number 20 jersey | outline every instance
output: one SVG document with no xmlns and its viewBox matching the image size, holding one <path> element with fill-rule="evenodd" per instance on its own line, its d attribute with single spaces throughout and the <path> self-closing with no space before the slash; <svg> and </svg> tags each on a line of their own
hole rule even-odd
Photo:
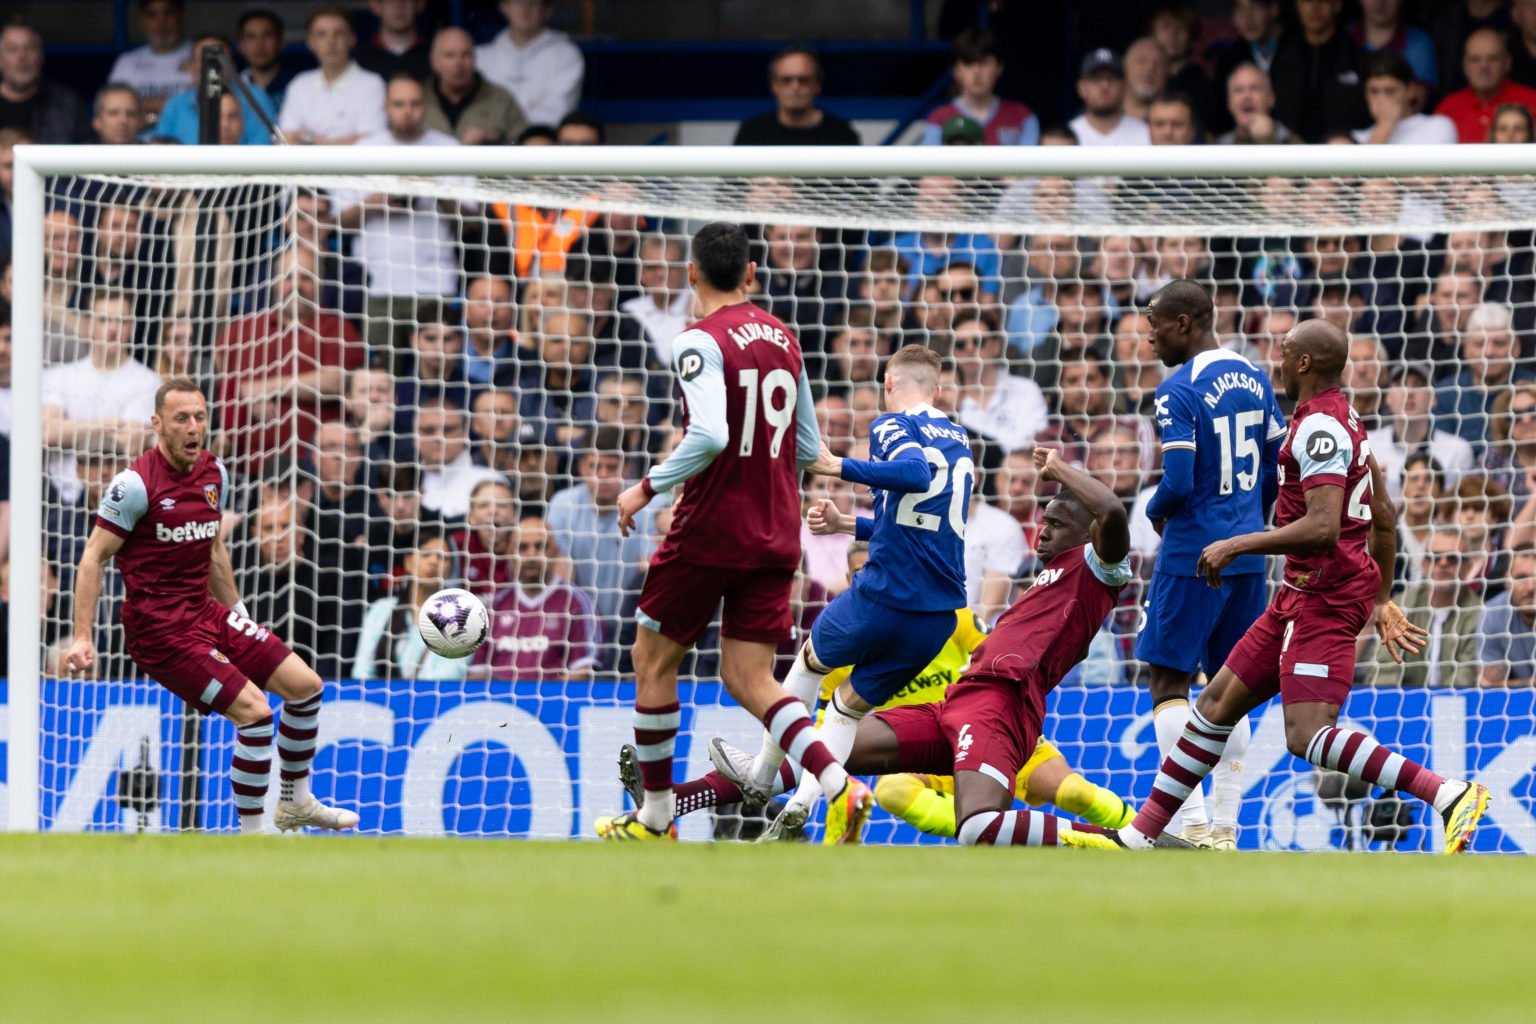
<svg viewBox="0 0 1536 1024">
<path fill-rule="evenodd" d="M 1283 582 L 1291 588 L 1310 593 L 1326 592 L 1347 600 L 1362 600 L 1377 595 L 1381 581 L 1380 570 L 1369 552 L 1373 490 L 1369 466 L 1370 448 L 1363 425 L 1342 390 L 1334 386 L 1296 407 L 1288 438 L 1281 449 L 1279 461 L 1280 485 L 1276 511 L 1276 526 L 1284 526 L 1306 515 L 1306 491 L 1322 484 L 1344 488 L 1340 532 L 1334 546 L 1299 555 L 1286 556 Z"/>
<path fill-rule="evenodd" d="M 1195 452 L 1193 490 L 1183 508 L 1165 523 L 1155 568 L 1159 573 L 1195 577 L 1200 553 L 1212 542 L 1265 529 L 1261 467 L 1267 450 L 1285 436 L 1286 424 L 1267 375 L 1238 353 L 1217 349 L 1200 353 L 1175 369 L 1157 389 L 1154 412 L 1163 452 L 1186 449 Z M 1264 557 L 1247 554 L 1236 559 L 1223 575 L 1263 573 Z"/>
<path fill-rule="evenodd" d="M 871 458 L 885 463 L 909 448 L 921 451 L 934 473 L 927 490 L 905 494 L 872 488 L 874 517 L 869 540 L 869 561 L 852 583 L 861 595 L 888 607 L 911 612 L 954 610 L 965 606 L 964 537 L 975 473 L 968 433 L 931 405 L 922 405 L 905 412 L 883 414 L 870 427 Z"/>
</svg>

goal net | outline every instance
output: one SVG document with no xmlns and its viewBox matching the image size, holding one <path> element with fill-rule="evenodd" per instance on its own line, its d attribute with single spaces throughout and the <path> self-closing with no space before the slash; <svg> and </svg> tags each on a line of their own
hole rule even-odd
<svg viewBox="0 0 1536 1024">
<path fill-rule="evenodd" d="M 1051 703 L 1045 734 L 1076 771 L 1140 804 L 1159 765 L 1144 667 L 1130 656 L 1159 539 L 1143 510 L 1160 474 L 1153 391 L 1166 373 L 1149 346 L 1144 302 L 1165 281 L 1193 277 L 1213 290 L 1220 341 L 1277 377 L 1280 340 L 1297 320 L 1324 316 L 1352 332 L 1347 384 L 1399 509 L 1398 602 L 1434 635 L 1425 656 L 1397 667 L 1364 636 L 1347 719 L 1440 774 L 1480 779 L 1496 796 L 1483 844 L 1510 852 L 1536 847 L 1529 778 L 1536 756 L 1533 697 L 1536 489 L 1536 185 L 1511 156 L 1427 151 L 1033 152 L 457 151 L 406 146 L 366 151 L 182 151 L 18 149 L 13 386 L 8 801 L 13 830 L 233 829 L 230 724 L 190 712 L 128 658 L 119 621 L 122 581 L 109 569 L 92 627 L 100 662 L 89 680 L 64 672 L 76 570 L 104 488 L 155 440 L 148 425 L 156 386 L 189 375 L 209 398 L 213 447 L 231 474 L 222 530 L 250 616 L 298 651 L 326 680 L 315 791 L 360 813 L 364 833 L 583 837 L 595 816 L 625 807 L 614 759 L 630 733 L 635 599 L 669 511 L 657 500 L 626 539 L 615 525 L 614 496 L 670 451 L 682 432 L 669 348 L 693 314 L 685 264 L 690 233 L 710 219 L 747 225 L 758 262 L 754 299 L 797 330 L 817 395 L 818 425 L 834 453 L 865 455 L 882 360 L 902 344 L 926 344 L 946 358 L 939 403 L 971 431 L 979 484 L 966 535 L 968 607 L 988 623 L 1033 581 L 1042 489 L 1027 453 L 1053 445 L 1114 489 L 1131 511 L 1137 579 Z M 1439 830 L 1415 801 L 1344 785 L 1287 754 L 1278 705 L 1259 715 L 1241 781 L 1241 845 L 1269 849 L 1434 849 Z M 720 687 L 717 629 L 684 665 L 678 779 L 701 775 L 711 734 L 753 746 L 758 728 Z M 475 659 L 448 662 L 425 651 L 413 624 L 424 595 L 457 584 L 483 595 L 493 635 Z M 826 603 L 849 584 L 848 538 L 813 538 L 802 525 L 805 556 L 794 590 L 798 640 L 781 648 L 781 669 Z M 685 818 L 684 837 L 750 838 L 763 819 L 733 806 Z M 863 488 L 815 479 L 805 489 L 852 512 L 868 506 Z M 882 810 L 869 842 L 931 841 Z"/>
</svg>

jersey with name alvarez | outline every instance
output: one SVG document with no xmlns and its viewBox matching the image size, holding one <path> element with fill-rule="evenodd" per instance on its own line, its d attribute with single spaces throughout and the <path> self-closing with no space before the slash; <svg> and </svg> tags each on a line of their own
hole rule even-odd
<svg viewBox="0 0 1536 1024">
<path fill-rule="evenodd" d="M 1298 406 L 1279 460 L 1280 485 L 1276 511 L 1276 526 L 1284 526 L 1306 515 L 1306 491 L 1324 484 L 1344 488 L 1339 537 L 1333 546 L 1306 554 L 1285 557 L 1284 584 L 1305 592 L 1327 592 L 1351 600 L 1370 598 L 1380 591 L 1380 571 L 1369 552 L 1373 490 L 1369 466 L 1370 449 L 1363 424 L 1340 388 L 1330 388 Z"/>
<path fill-rule="evenodd" d="M 198 620 L 200 611 L 212 600 L 208 590 L 212 547 L 219 532 L 222 512 L 228 501 L 228 477 L 222 462 L 209 451 L 202 452 L 188 473 L 177 472 L 157 447 L 144 453 L 109 483 L 98 508 L 96 525 L 125 539 L 114 559 L 124 581 L 126 596 L 121 619 L 129 636 L 174 633 Z"/>
<path fill-rule="evenodd" d="M 905 494 L 872 488 L 874 517 L 869 538 L 869 560 L 852 584 L 862 596 L 888 607 L 908 611 L 947 611 L 965 607 L 964 534 L 974 476 L 969 435 L 933 406 L 922 405 L 905 412 L 884 414 L 871 423 L 871 455 L 874 462 L 887 462 L 906 450 L 921 451 L 934 474 L 927 490 Z"/>
<path fill-rule="evenodd" d="M 657 553 L 657 559 L 673 556 L 687 563 L 743 569 L 798 567 L 801 557 L 799 472 L 797 468 L 797 405 L 804 375 L 800 343 L 780 320 L 747 302 L 726 306 L 693 325 L 674 341 L 674 363 L 683 388 L 685 430 L 713 430 L 720 448 L 709 464 L 688 479 L 674 508 L 673 524 Z M 666 459 L 649 476 L 657 491 L 671 486 Z M 694 408 L 695 402 L 707 403 L 708 408 Z"/>
<path fill-rule="evenodd" d="M 1092 640 L 1117 603 L 1121 589 L 1134 578 L 1128 558 L 1106 566 L 1088 543 L 1059 553 L 1038 575 L 1034 583 L 999 619 L 987 640 L 973 653 L 971 665 L 957 686 L 964 686 L 968 680 L 1017 682 L 1026 684 L 1043 706 L 1044 698 L 1087 653 Z"/>
<path fill-rule="evenodd" d="M 1193 489 L 1180 510 L 1166 520 L 1155 568 L 1168 575 L 1196 577 L 1199 555 L 1212 542 L 1264 529 L 1263 459 L 1272 458 L 1286 433 L 1286 423 L 1267 376 L 1241 355 L 1222 349 L 1200 353 L 1180 366 L 1157 388 L 1154 411 L 1163 452 L 1185 449 L 1194 453 Z M 1243 555 L 1224 570 L 1224 575 L 1255 574 L 1264 572 L 1264 556 Z"/>
</svg>

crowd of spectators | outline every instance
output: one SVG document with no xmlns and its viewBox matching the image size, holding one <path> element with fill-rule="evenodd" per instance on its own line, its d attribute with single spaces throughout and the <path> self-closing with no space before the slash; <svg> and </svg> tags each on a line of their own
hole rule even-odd
<svg viewBox="0 0 1536 1024">
<path fill-rule="evenodd" d="M 669 349 L 695 310 L 684 267 L 690 223 L 665 216 L 448 198 L 401 184 L 378 193 L 252 185 L 195 192 L 64 180 L 54 184 L 45 223 L 44 442 L 49 452 L 48 606 L 55 644 L 91 508 L 106 480 L 149 443 L 149 404 L 161 378 L 187 373 L 206 385 L 215 421 L 213 441 L 240 489 L 227 529 L 251 612 L 311 656 L 322 675 L 425 680 L 515 674 L 567 680 L 623 672 L 639 586 L 671 511 L 657 501 L 621 536 L 614 499 L 672 447 L 682 431 Z M 1219 338 L 1273 375 L 1283 334 L 1304 317 L 1332 318 L 1353 332 L 1348 387 L 1399 508 L 1402 607 L 1432 634 L 1427 658 L 1402 670 L 1362 641 L 1362 682 L 1430 686 L 1530 683 L 1536 675 L 1536 301 L 1531 230 L 1421 231 L 1449 209 L 1477 209 L 1479 223 L 1515 222 L 1532 197 L 1471 179 L 1456 183 L 1255 180 L 1237 191 L 1256 223 L 1309 226 L 1236 238 L 1222 232 L 960 232 L 939 227 L 977 186 L 927 176 L 892 194 L 924 230 L 821 228 L 764 217 L 750 227 L 757 248 L 753 299 L 797 330 L 816 392 L 819 428 L 834 454 L 861 456 L 880 403 L 880 366 L 902 343 L 928 344 L 945 358 L 938 405 L 971 431 L 977 467 L 966 554 L 968 603 L 990 622 L 1039 571 L 1033 553 L 1043 500 L 1028 451 L 1055 445 L 1110 486 L 1132 512 L 1135 559 L 1145 582 L 1159 541 L 1144 512 L 1161 459 L 1150 415 L 1163 370 L 1148 346 L 1144 300 L 1168 279 L 1192 277 L 1214 290 Z M 997 95 L 1002 51 L 986 30 L 963 31 L 954 44 L 955 95 L 925 121 L 921 142 L 942 145 L 1142 145 L 1530 141 L 1536 65 L 1536 0 L 1457 6 L 1462 19 L 1424 31 L 1402 22 L 1396 0 L 1364 0 L 1359 22 L 1343 23 L 1338 0 L 1298 0 L 1287 23 L 1277 2 L 1234 2 L 1234 39 L 1205 50 L 1199 20 L 1170 6 L 1124 54 L 1096 47 L 1080 60 L 1080 114 L 1067 124 L 1043 124 L 1027 104 Z M 419 32 L 420 0 L 372 0 L 377 33 L 360 41 L 346 8 L 315 7 L 304 24 L 313 70 L 285 66 L 282 19 L 265 9 L 242 14 L 234 40 L 184 36 L 178 0 L 146 0 L 139 8 L 147 44 L 124 55 L 91 106 L 44 78 L 38 34 L 17 24 L 0 31 L 0 179 L 8 210 L 10 148 L 21 141 L 196 142 L 188 62 L 209 46 L 238 53 L 251 96 L 227 96 L 220 131 L 228 143 L 266 143 L 265 117 L 296 144 L 427 146 L 522 144 L 603 145 L 606 126 L 578 110 L 582 57 L 541 0 L 503 0 L 507 28 L 483 46 L 458 27 Z M 855 144 L 855 128 L 817 105 L 822 76 L 815 52 L 791 46 L 768 62 L 774 110 L 741 123 L 738 144 Z M 1125 210 L 1130 192 L 1111 181 L 1039 178 L 994 189 L 998 224 L 1051 223 Z M 482 594 L 496 638 L 467 664 L 430 656 L 412 626 L 423 597 L 451 582 Z M 1131 587 L 1079 672 L 1087 682 L 1132 682 L 1141 590 Z M 847 582 L 845 540 L 807 537 L 797 601 L 802 629 Z M 855 511 L 868 503 L 860 488 L 819 479 L 807 493 Z M 9 318 L 0 327 L 0 413 L 9 421 Z M 1144 181 L 1137 200 L 1185 221 L 1188 210 Z M 762 208 L 788 208 L 793 184 L 754 182 Z M 106 601 L 97 645 L 120 654 Z M 692 671 L 713 672 L 708 642 Z"/>
</svg>

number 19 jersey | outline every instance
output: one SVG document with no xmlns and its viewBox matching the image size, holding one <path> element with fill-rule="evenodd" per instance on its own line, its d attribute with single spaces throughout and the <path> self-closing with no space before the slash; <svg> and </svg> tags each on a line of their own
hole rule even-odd
<svg viewBox="0 0 1536 1024">
<path fill-rule="evenodd" d="M 1164 574 L 1195 577 L 1200 553 L 1212 542 L 1265 529 L 1262 480 L 1264 460 L 1274 458 L 1287 429 L 1267 375 L 1238 353 L 1217 349 L 1200 353 L 1177 368 L 1157 389 L 1154 411 L 1163 452 L 1185 449 L 1195 453 L 1193 491 L 1181 510 L 1166 521 L 1155 569 Z M 1223 575 L 1263 573 L 1265 560 L 1260 555 L 1244 555 L 1235 560 Z"/>
<path fill-rule="evenodd" d="M 874 516 L 868 532 L 869 560 L 852 584 L 862 595 L 885 606 L 912 612 L 951 610 L 965 607 L 964 538 L 975 471 L 967 432 L 931 405 L 921 405 L 905 412 L 884 414 L 871 423 L 871 460 L 884 463 L 911 449 L 922 453 L 933 473 L 928 489 L 905 494 L 873 488 Z"/>
</svg>

